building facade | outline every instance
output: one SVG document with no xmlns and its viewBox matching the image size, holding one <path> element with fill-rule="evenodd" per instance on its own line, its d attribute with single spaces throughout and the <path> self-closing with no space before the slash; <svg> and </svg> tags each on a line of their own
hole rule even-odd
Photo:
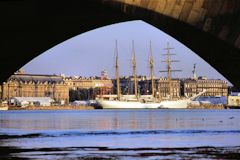
<svg viewBox="0 0 240 160">
<path fill-rule="evenodd" d="M 66 84 L 61 76 L 53 75 L 41 75 L 21 74 L 13 74 L 7 81 L 2 84 L 1 88 L 2 92 L 1 96 L 2 100 L 8 100 L 13 97 L 50 97 L 56 101 L 56 102 L 60 102 L 65 101 L 63 102 L 68 103 L 69 99 L 69 90 L 67 84 Z"/>
<path fill-rule="evenodd" d="M 230 93 L 232 94 L 228 96 L 228 104 L 227 105 L 231 107 L 240 107 L 240 93 L 238 92 L 234 92 L 236 93 Z"/>
<path fill-rule="evenodd" d="M 154 78 L 154 94 L 156 98 L 164 99 L 169 97 L 169 82 L 167 78 Z M 137 76 L 138 90 L 138 94 L 141 95 L 151 95 L 152 93 L 152 81 L 150 77 L 143 76 L 139 76 L 138 78 Z M 134 93 L 134 78 L 131 76 L 127 77 L 122 77 L 120 78 L 121 94 L 126 95 L 133 95 Z M 180 83 L 180 79 L 172 79 L 171 82 L 171 97 L 174 98 L 179 98 L 180 96 L 181 87 Z M 116 88 L 116 84 L 114 82 L 114 88 Z"/>
<path fill-rule="evenodd" d="M 157 89 L 157 93 L 156 96 L 157 96 L 161 99 L 169 98 L 170 97 L 174 99 L 175 98 L 180 98 L 181 94 L 180 95 L 181 91 L 180 79 L 171 79 L 171 81 L 169 85 L 169 80 L 166 78 L 160 78 L 158 81 L 156 91 Z"/>
<path fill-rule="evenodd" d="M 121 94 L 126 95 L 134 95 L 134 80 L 133 76 L 123 76 L 125 77 L 120 77 L 120 84 Z M 114 89 L 114 94 L 117 94 L 117 86 L 116 79 L 113 79 Z M 137 79 L 137 84 L 139 81 L 139 79 Z"/>
<path fill-rule="evenodd" d="M 136 94 L 133 92 L 135 91 L 134 86 L 134 77 L 132 76 L 123 76 L 125 77 L 120 77 L 120 82 L 121 94 L 126 95 L 132 95 Z M 138 90 L 137 88 L 138 94 L 143 95 L 151 94 L 151 80 L 145 76 L 138 76 L 137 78 L 137 82 Z M 114 88 L 114 92 L 112 93 L 116 94 L 116 87 L 117 89 L 116 79 L 113 79 Z"/>
<path fill-rule="evenodd" d="M 106 75 L 103 76 L 105 77 L 92 77 L 88 78 L 82 77 L 69 77 L 64 79 L 65 82 L 68 86 L 70 93 L 70 100 L 73 101 L 78 100 L 95 99 L 97 95 L 112 94 L 113 86 L 112 80 L 108 79 Z M 104 74 L 106 74 L 105 71 Z"/>
<path fill-rule="evenodd" d="M 226 81 L 217 79 L 212 79 L 200 78 L 198 79 L 188 79 L 184 80 L 183 85 L 184 83 L 184 93 L 188 96 L 190 97 L 204 90 L 204 89 L 208 91 L 202 95 L 205 96 L 227 96 L 228 94 L 228 85 Z"/>
<path fill-rule="evenodd" d="M 105 87 L 108 88 L 112 88 L 113 84 L 112 86 L 112 81 L 110 80 L 105 79 L 103 80 L 99 78 L 95 77 L 86 78 L 82 77 L 77 78 L 69 77 L 64 79 L 65 83 L 68 85 L 69 89 L 77 90 L 78 89 L 85 89 Z"/>
<path fill-rule="evenodd" d="M 178 99 L 182 96 L 186 96 L 185 95 L 189 97 L 194 96 L 205 89 L 208 91 L 202 96 L 227 96 L 228 94 L 228 86 L 227 82 L 222 80 L 216 79 L 207 79 L 204 77 L 200 77 L 197 79 L 171 79 L 171 82 L 169 86 L 169 82 L 167 78 L 162 78 L 154 79 L 155 84 L 154 86 L 155 90 L 154 94 L 156 98 L 163 99 L 167 99 L 170 97 L 173 99 Z M 152 93 L 152 83 L 150 78 L 145 76 L 139 76 L 137 80 L 138 84 L 138 93 L 141 95 L 151 95 Z M 134 82 L 133 77 L 129 76 L 131 77 L 120 77 L 121 94 L 126 95 L 130 95 L 134 94 Z M 116 94 L 116 84 L 114 79 L 113 81 L 114 87 L 114 92 L 112 93 Z M 169 88 L 171 88 L 171 91 L 169 91 Z"/>
</svg>

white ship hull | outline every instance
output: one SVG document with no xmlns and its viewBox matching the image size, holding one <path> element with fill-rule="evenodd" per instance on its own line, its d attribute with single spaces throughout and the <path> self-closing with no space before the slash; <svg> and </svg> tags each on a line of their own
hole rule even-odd
<svg viewBox="0 0 240 160">
<path fill-rule="evenodd" d="M 198 94 L 190 98 L 179 100 L 170 100 L 162 101 L 158 103 L 152 102 L 143 103 L 138 101 L 127 101 L 109 100 L 98 100 L 98 103 L 101 105 L 103 109 L 183 109 L 187 108 L 190 103 L 196 98 L 200 96 L 206 92 L 206 89 Z"/>
<path fill-rule="evenodd" d="M 188 107 L 188 104 L 192 101 L 187 99 L 185 100 L 167 101 L 163 101 L 159 103 L 146 103 L 136 102 L 118 101 L 112 101 L 106 100 L 98 101 L 104 110 L 105 109 L 161 109 L 183 109 Z"/>
<path fill-rule="evenodd" d="M 195 99 L 205 93 L 206 93 L 206 90 L 203 90 L 203 91 L 192 97 L 186 99 L 178 100 L 177 100 L 161 101 L 160 104 L 160 108 L 173 109 L 181 109 L 188 108 L 188 105 Z"/>
<path fill-rule="evenodd" d="M 104 109 L 156 109 L 160 107 L 159 103 L 147 103 L 135 102 L 119 101 L 100 100 L 98 102 L 102 107 Z"/>
<path fill-rule="evenodd" d="M 188 107 L 188 106 L 191 102 L 191 100 L 187 99 L 183 99 L 185 100 L 177 100 L 173 101 L 175 100 L 169 101 L 163 101 L 159 103 L 159 107 L 165 109 L 165 108 L 168 109 L 183 109 Z"/>
</svg>

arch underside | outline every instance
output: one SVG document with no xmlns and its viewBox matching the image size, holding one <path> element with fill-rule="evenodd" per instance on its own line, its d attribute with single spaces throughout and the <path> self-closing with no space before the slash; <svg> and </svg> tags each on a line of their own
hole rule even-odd
<svg viewBox="0 0 240 160">
<path fill-rule="evenodd" d="M 103 2 L 100 0 L 89 0 L 85 1 L 67 1 L 51 2 L 11 1 L 13 2 L 4 1 L 0 2 L 0 18 L 2 22 L 0 27 L 1 37 L 1 47 L 0 70 L 1 75 L 0 80 L 2 82 L 6 80 L 10 75 L 35 57 L 52 47 L 68 39 L 85 32 L 93 29 L 111 24 L 133 20 L 142 20 L 156 27 L 175 38 L 188 47 L 205 60 L 236 86 L 239 86 L 239 73 L 238 69 L 240 69 L 240 50 L 229 43 L 220 39 L 213 35 L 203 31 L 198 28 L 178 20 L 162 14 L 139 7 L 134 7 L 134 13 L 124 12 L 120 9 L 124 6 L 117 2 L 112 5 L 112 3 Z"/>
</svg>

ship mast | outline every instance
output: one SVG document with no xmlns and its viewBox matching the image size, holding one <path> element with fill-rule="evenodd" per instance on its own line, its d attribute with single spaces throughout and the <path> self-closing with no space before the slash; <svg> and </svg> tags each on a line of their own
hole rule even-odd
<svg viewBox="0 0 240 160">
<path fill-rule="evenodd" d="M 168 76 L 169 90 L 170 100 L 172 98 L 171 95 L 172 88 L 171 77 L 171 65 L 170 50 L 175 48 L 170 48 L 169 45 L 169 43 L 167 43 L 167 48 L 165 48 L 167 51 L 167 64 Z"/>
<path fill-rule="evenodd" d="M 150 42 L 150 52 L 149 61 L 149 65 L 151 76 L 151 80 L 152 94 L 153 98 L 155 96 L 154 81 L 154 62 L 152 52 L 151 40 Z"/>
<path fill-rule="evenodd" d="M 134 41 L 132 41 L 132 45 L 133 55 L 132 61 L 133 69 L 134 83 L 134 92 L 137 99 L 138 99 L 138 92 L 137 81 L 136 66 L 136 57 L 134 45 Z"/>
<path fill-rule="evenodd" d="M 164 49 L 167 50 L 167 53 L 162 55 L 168 56 L 167 57 L 166 60 L 161 62 L 166 62 L 167 64 L 167 70 L 159 71 L 162 72 L 167 72 L 168 74 L 168 81 L 169 95 L 171 100 L 172 98 L 172 80 L 171 73 L 174 72 L 178 72 L 182 70 L 172 70 L 171 64 L 173 63 L 171 62 L 180 62 L 176 60 L 171 60 L 171 55 L 177 55 L 175 54 L 171 54 L 170 51 L 172 49 L 173 49 L 175 48 L 171 48 L 169 45 L 169 42 L 167 42 L 167 47 Z"/>
<path fill-rule="evenodd" d="M 120 99 L 120 93 L 121 95 L 120 86 L 119 71 L 119 64 L 118 55 L 117 40 L 116 41 L 116 51 L 115 49 L 116 54 L 115 69 L 115 73 L 117 84 L 117 97 L 119 101 Z"/>
</svg>

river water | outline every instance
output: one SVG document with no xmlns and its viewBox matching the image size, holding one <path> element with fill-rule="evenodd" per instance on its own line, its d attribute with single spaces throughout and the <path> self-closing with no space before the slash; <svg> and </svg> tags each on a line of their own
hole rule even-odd
<svg viewBox="0 0 240 160">
<path fill-rule="evenodd" d="M 161 109 L 157 110 L 94 110 L 84 111 L 80 110 L 76 111 L 0 111 L 0 158 L 39 159 L 136 159 L 202 159 L 240 159 L 240 110 L 168 110 Z"/>
</svg>

